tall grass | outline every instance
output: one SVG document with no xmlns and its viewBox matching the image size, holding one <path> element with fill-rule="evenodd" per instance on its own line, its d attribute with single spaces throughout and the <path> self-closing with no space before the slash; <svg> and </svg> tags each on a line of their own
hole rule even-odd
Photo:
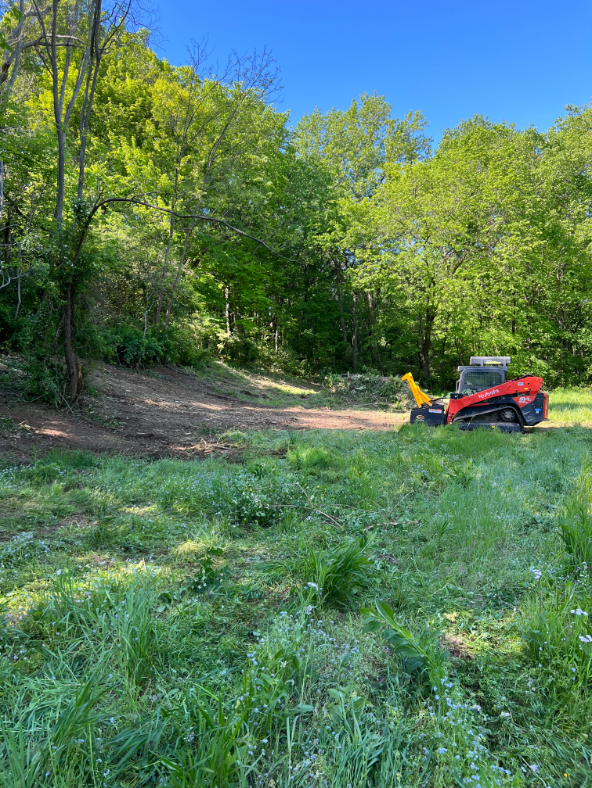
<svg viewBox="0 0 592 788">
<path fill-rule="evenodd" d="M 576 490 L 566 501 L 563 509 L 559 517 L 559 526 L 561 530 L 561 535 L 567 552 L 575 566 L 582 565 L 592 571 L 592 471 L 587 466 L 581 474 Z"/>
<path fill-rule="evenodd" d="M 316 599 L 320 604 L 326 604 L 345 609 L 360 600 L 360 593 L 369 587 L 373 573 L 374 564 L 367 553 L 368 539 L 364 537 L 358 540 L 351 540 L 330 550 L 323 550 L 316 547 L 310 547 L 302 563 L 302 570 L 310 598 Z"/>
<path fill-rule="evenodd" d="M 86 775 L 97 771 L 95 762 L 87 763 L 84 751 L 79 745 L 85 743 L 89 733 L 101 723 L 103 717 L 97 707 L 107 688 L 97 673 L 72 688 L 62 696 L 39 698 L 40 704 L 27 702 L 27 693 L 19 693 L 16 706 L 12 711 L 12 720 L 4 722 L 0 730 L 0 775 L 5 788 L 35 788 L 40 785 L 48 785 L 57 780 L 64 785 L 75 785 L 77 781 L 86 780 Z"/>
<path fill-rule="evenodd" d="M 553 785 L 558 788 L 581 788 L 588 780 L 590 756 L 590 576 L 587 570 L 590 446 L 588 429 L 542 430 L 524 436 L 404 426 L 398 433 L 346 434 L 335 432 L 249 435 L 241 464 L 212 458 L 204 462 L 154 461 L 55 453 L 24 467 L 7 464 L 0 472 L 0 610 L 0 784 L 14 788 L 183 786 L 435 788 Z"/>
</svg>

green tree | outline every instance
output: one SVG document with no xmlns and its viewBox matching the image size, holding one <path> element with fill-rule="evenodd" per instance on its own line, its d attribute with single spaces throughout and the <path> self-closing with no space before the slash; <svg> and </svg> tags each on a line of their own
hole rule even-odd
<svg viewBox="0 0 592 788">
<path fill-rule="evenodd" d="M 310 159 L 325 170 L 333 186 L 333 204 L 327 214 L 326 225 L 318 237 L 318 245 L 323 254 L 330 258 L 334 271 L 336 294 L 339 305 L 341 333 L 345 342 L 347 338 L 344 315 L 342 290 L 351 288 L 351 339 L 353 368 L 357 370 L 359 351 L 359 291 L 350 275 L 357 265 L 360 251 L 356 238 L 349 232 L 350 215 L 354 206 L 366 206 L 372 203 L 385 177 L 386 167 L 394 162 L 415 162 L 428 154 L 430 141 L 424 135 L 426 124 L 420 112 L 410 113 L 402 120 L 391 118 L 392 109 L 382 96 L 364 94 L 344 111 L 333 109 L 324 115 L 318 110 L 300 120 L 296 130 L 296 144 L 301 155 Z M 371 321 L 376 304 L 377 289 L 371 288 L 366 290 Z"/>
<path fill-rule="evenodd" d="M 364 262 L 358 269 L 358 281 L 367 288 L 377 282 L 405 315 L 405 323 L 415 332 L 419 366 L 424 380 L 429 380 L 432 372 L 431 353 L 437 336 L 443 355 L 448 345 L 457 350 L 465 347 L 467 338 L 475 338 L 490 315 L 493 293 L 502 291 L 514 279 L 518 253 L 525 254 L 534 241 L 528 236 L 527 210 L 536 188 L 536 180 L 532 174 L 536 164 L 535 135 L 529 132 L 522 134 L 505 125 L 494 125 L 477 118 L 447 133 L 435 154 L 425 161 L 389 164 L 384 181 L 371 208 L 358 213 L 350 231 L 367 241 Z M 521 245 L 514 243 L 519 236 Z"/>
</svg>

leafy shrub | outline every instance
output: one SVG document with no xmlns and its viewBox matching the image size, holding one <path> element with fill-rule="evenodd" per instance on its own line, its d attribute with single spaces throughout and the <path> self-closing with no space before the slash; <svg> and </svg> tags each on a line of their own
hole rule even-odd
<svg viewBox="0 0 592 788">
<path fill-rule="evenodd" d="M 234 364 L 247 365 L 251 365 L 259 359 L 260 354 L 260 350 L 256 342 L 248 336 L 242 336 L 236 333 L 224 337 L 219 345 L 221 357 Z"/>
<path fill-rule="evenodd" d="M 286 510 L 285 506 L 294 499 L 295 491 L 293 483 L 277 474 L 261 473 L 261 468 L 257 469 L 252 463 L 249 470 L 242 471 L 224 483 L 224 490 L 220 490 L 221 496 L 227 497 L 230 516 L 239 523 L 245 525 L 256 525 L 262 527 L 270 527 L 278 523 L 283 517 Z"/>
<path fill-rule="evenodd" d="M 151 331 L 144 334 L 139 328 L 123 323 L 111 334 L 111 344 L 114 350 L 115 360 L 122 365 L 129 366 L 143 365 L 156 362 L 161 358 L 164 348 L 158 337 Z"/>
<path fill-rule="evenodd" d="M 106 331 L 104 338 L 104 353 L 107 358 L 125 366 L 145 366 L 157 363 L 177 363 L 190 366 L 202 360 L 207 353 L 198 347 L 197 339 L 189 327 L 174 325 L 166 329 L 151 327 L 145 332 L 138 327 L 124 323 L 119 323 L 114 327 Z"/>
<path fill-rule="evenodd" d="M 24 371 L 25 375 L 24 383 L 26 396 L 35 400 L 41 400 L 56 408 L 63 407 L 67 402 L 67 397 L 69 390 L 69 381 L 64 360 L 50 355 L 32 353 L 28 353 L 25 357 Z"/>
<path fill-rule="evenodd" d="M 374 562 L 366 555 L 367 539 L 363 538 L 359 540 L 352 540 L 331 550 L 324 551 L 312 546 L 304 560 L 303 566 L 305 579 L 320 603 L 325 603 L 340 608 L 346 608 L 354 602 L 358 593 L 370 585 L 374 571 Z"/>
<path fill-rule="evenodd" d="M 217 348 L 220 358 L 232 364 L 287 374 L 296 377 L 309 377 L 313 372 L 313 368 L 308 360 L 300 357 L 291 348 L 279 347 L 277 353 L 274 347 L 267 342 L 259 340 L 253 337 L 236 333 L 229 336 L 225 334 L 218 336 Z"/>
</svg>

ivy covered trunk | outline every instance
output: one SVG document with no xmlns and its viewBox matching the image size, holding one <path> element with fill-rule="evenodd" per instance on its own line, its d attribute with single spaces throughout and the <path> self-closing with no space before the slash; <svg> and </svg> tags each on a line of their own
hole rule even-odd
<svg viewBox="0 0 592 788">
<path fill-rule="evenodd" d="M 74 342 L 75 336 L 74 309 L 73 310 L 74 292 L 73 285 L 69 285 L 66 290 L 64 301 L 62 308 L 64 350 L 69 387 L 69 399 L 71 404 L 75 403 L 79 397 L 82 391 L 82 369 L 81 364 L 76 354 Z"/>
</svg>

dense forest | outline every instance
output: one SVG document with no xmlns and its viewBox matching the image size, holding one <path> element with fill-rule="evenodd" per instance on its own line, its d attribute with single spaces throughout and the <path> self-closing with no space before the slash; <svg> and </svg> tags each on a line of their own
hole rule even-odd
<svg viewBox="0 0 592 788">
<path fill-rule="evenodd" d="M 592 342 L 591 218 L 592 108 L 572 107 L 546 133 L 474 117 L 445 132 L 438 146 L 429 139 L 426 120 L 415 110 L 396 120 L 386 98 L 371 93 L 355 98 L 346 110 L 314 111 L 294 124 L 276 107 L 279 87 L 277 67 L 267 51 L 233 56 L 214 67 L 202 45 L 190 49 L 186 65 L 177 67 L 156 56 L 145 19 L 131 1 L 107 4 L 97 0 L 22 0 L 0 3 L 0 288 L 0 343 L 27 360 L 31 388 L 56 401 L 75 401 L 82 390 L 84 370 L 96 358 L 134 366 L 166 361 L 189 365 L 208 356 L 300 374 L 372 370 L 388 375 L 411 370 L 435 389 L 449 385 L 459 364 L 478 352 L 513 356 L 513 370 L 541 373 L 549 385 L 591 382 L 589 359 Z"/>
</svg>

